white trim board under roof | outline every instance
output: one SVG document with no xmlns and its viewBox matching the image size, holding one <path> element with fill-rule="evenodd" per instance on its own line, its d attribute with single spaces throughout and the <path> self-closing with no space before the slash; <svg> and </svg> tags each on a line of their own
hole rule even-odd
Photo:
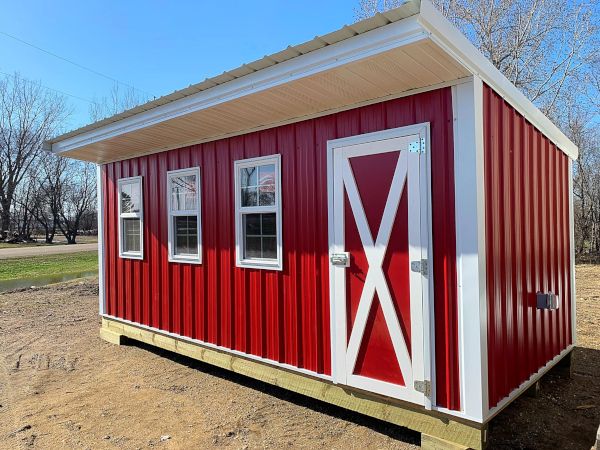
<svg viewBox="0 0 600 450">
<path fill-rule="evenodd" d="M 577 158 L 577 148 L 426 0 L 408 0 L 399 7 L 297 46 L 285 50 L 203 82 L 45 142 L 44 150 L 64 156 L 100 163 L 104 163 L 185 146 L 325 114 L 379 99 L 383 100 L 419 89 L 462 81 L 476 75 L 490 85 L 570 157 Z"/>
</svg>

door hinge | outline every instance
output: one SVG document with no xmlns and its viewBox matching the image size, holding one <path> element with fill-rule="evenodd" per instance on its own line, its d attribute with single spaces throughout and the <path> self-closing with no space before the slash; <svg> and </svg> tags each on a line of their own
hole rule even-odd
<svg viewBox="0 0 600 450">
<path fill-rule="evenodd" d="M 411 271 L 427 276 L 428 274 L 428 263 L 427 259 L 423 259 L 419 261 L 412 261 L 411 264 Z"/>
<path fill-rule="evenodd" d="M 431 382 L 427 380 L 423 381 L 414 381 L 414 390 L 418 392 L 423 393 L 425 396 L 430 397 L 431 395 Z"/>
<path fill-rule="evenodd" d="M 426 142 L 425 138 L 420 138 L 420 139 L 409 143 L 409 151 L 415 153 L 425 153 L 426 149 Z"/>
</svg>

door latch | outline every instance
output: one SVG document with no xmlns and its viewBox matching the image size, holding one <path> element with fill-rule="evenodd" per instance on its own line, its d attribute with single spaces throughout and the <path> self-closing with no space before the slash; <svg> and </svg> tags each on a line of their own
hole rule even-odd
<svg viewBox="0 0 600 450">
<path fill-rule="evenodd" d="M 411 271 L 418 273 L 420 273 L 423 275 L 428 275 L 428 263 L 427 259 L 423 259 L 419 261 L 412 261 L 411 264 Z"/>
<path fill-rule="evenodd" d="M 431 382 L 427 380 L 423 380 L 425 381 L 414 381 L 414 390 L 418 392 L 423 393 L 425 396 L 430 397 L 431 395 Z"/>
<path fill-rule="evenodd" d="M 349 267 L 350 263 L 350 259 L 349 254 L 348 252 L 345 252 L 341 253 L 336 253 L 331 255 L 330 260 L 332 265 L 336 266 L 345 267 Z"/>
</svg>

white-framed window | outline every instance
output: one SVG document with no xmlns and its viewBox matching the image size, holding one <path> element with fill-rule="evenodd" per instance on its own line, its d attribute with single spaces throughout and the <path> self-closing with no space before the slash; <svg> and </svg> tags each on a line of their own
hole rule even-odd
<svg viewBox="0 0 600 450">
<path fill-rule="evenodd" d="M 270 156 L 234 161 L 235 184 L 236 264 L 240 267 L 259 268 L 277 270 L 282 270 L 282 223 L 281 200 L 281 155 Z"/>
<path fill-rule="evenodd" d="M 143 259 L 143 200 L 142 177 L 139 176 L 135 177 L 118 179 L 119 235 L 119 256 L 122 258 L 137 259 Z"/>
<path fill-rule="evenodd" d="M 169 261 L 174 262 L 202 264 L 201 212 L 200 167 L 195 167 L 167 172 L 168 212 L 168 227 L 169 237 L 168 241 Z"/>
</svg>

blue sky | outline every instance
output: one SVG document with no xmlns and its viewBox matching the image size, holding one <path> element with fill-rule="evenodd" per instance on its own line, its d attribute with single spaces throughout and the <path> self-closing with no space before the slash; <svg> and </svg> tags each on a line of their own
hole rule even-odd
<svg viewBox="0 0 600 450">
<path fill-rule="evenodd" d="M 334 30 L 354 21 L 355 0 L 343 0 L 290 2 L 260 1 L 253 2 L 221 1 L 208 2 L 202 1 L 66 1 L 52 2 L 35 0 L 19 2 L 3 2 L 0 18 L 0 30 L 77 63 L 157 96 L 164 95 L 259 58 Z M 17 72 L 44 85 L 88 100 L 109 93 L 111 81 L 82 69 L 0 34 L 0 71 L 11 74 Z M 68 128 L 75 128 L 88 122 L 88 103 L 70 98 L 76 110 Z"/>
</svg>

